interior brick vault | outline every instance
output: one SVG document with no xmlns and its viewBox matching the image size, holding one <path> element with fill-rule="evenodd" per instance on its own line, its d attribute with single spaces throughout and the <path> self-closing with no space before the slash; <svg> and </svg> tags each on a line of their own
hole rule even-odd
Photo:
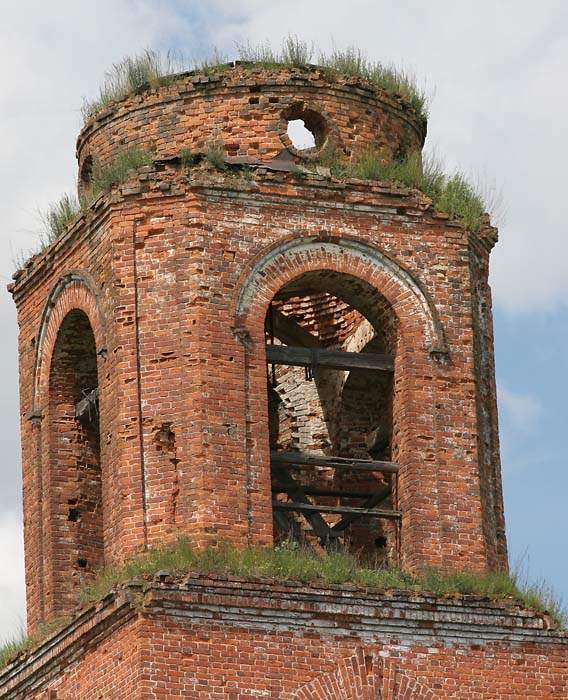
<svg viewBox="0 0 568 700">
<path fill-rule="evenodd" d="M 99 196 L 59 239 L 17 272 L 10 289 L 18 310 L 27 604 L 29 632 L 44 631 L 38 642 L 0 671 L 0 697 L 63 700 L 142 698 L 408 699 L 413 698 L 567 698 L 567 638 L 547 614 L 525 610 L 513 601 L 390 591 L 379 593 L 356 587 L 161 572 L 120 586 L 95 605 L 80 605 L 80 593 L 102 566 L 113 566 L 184 534 L 194 546 L 270 546 L 292 539 L 317 554 L 329 548 L 350 551 L 371 567 L 395 566 L 413 574 L 428 568 L 482 572 L 507 569 L 496 406 L 489 256 L 498 236 L 487 218 L 477 232 L 435 210 L 425 194 L 385 182 L 336 179 L 318 161 L 332 149 L 347 161 L 370 147 L 388 161 L 423 148 L 427 125 L 405 101 L 355 78 L 333 77 L 317 68 L 264 70 L 235 64 L 211 75 L 189 74 L 113 103 L 86 122 L 77 142 L 80 193 L 87 192 L 94 167 L 106 168 L 128 147 L 152 151 L 153 163 L 131 171 L 126 181 Z M 313 149 L 295 145 L 289 123 L 300 120 L 313 133 Z M 224 151 L 224 162 L 214 165 L 204 156 L 212 143 Z M 55 630 L 46 635 L 45 624 L 58 620 Z"/>
</svg>

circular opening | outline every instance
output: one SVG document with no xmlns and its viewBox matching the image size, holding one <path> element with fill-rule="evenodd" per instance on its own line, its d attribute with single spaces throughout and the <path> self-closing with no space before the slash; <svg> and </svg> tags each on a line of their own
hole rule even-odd
<svg viewBox="0 0 568 700">
<path fill-rule="evenodd" d="M 302 150 L 314 148 L 316 144 L 316 141 L 314 133 L 306 127 L 304 120 L 300 119 L 293 119 L 288 122 L 287 134 L 296 150 Z"/>
<path fill-rule="evenodd" d="M 288 147 L 293 149 L 297 153 L 308 155 L 310 150 L 319 149 L 325 144 L 328 129 L 325 120 L 322 115 L 312 109 L 306 108 L 303 103 L 297 103 L 288 108 L 282 115 L 286 122 L 286 135 L 289 140 Z"/>
</svg>

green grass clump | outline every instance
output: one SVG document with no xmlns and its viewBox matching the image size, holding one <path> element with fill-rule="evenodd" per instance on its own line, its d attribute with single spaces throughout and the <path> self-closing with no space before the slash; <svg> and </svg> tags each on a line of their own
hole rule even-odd
<svg viewBox="0 0 568 700">
<path fill-rule="evenodd" d="M 112 102 L 151 87 L 167 83 L 171 77 L 185 70 L 183 58 L 175 52 L 169 52 L 164 55 L 151 49 L 147 49 L 140 54 L 131 57 L 127 57 L 115 64 L 106 73 L 97 97 L 89 101 L 85 100 L 82 109 L 82 114 L 85 121 Z"/>
<path fill-rule="evenodd" d="M 199 574 L 215 574 L 294 581 L 305 583 L 340 584 L 351 583 L 374 591 L 398 590 L 439 595 L 466 594 L 497 600 L 509 597 L 527 608 L 548 613 L 559 626 L 564 626 L 567 621 L 561 602 L 549 589 L 520 582 L 518 576 L 502 572 L 491 572 L 484 574 L 465 572 L 442 572 L 430 569 L 415 577 L 398 569 L 373 568 L 358 561 L 357 557 L 341 552 L 329 552 L 318 555 L 294 543 L 286 543 L 273 548 L 239 548 L 226 544 L 202 550 L 194 550 L 185 538 L 181 537 L 169 547 L 152 550 L 133 559 L 120 567 L 109 567 L 101 571 L 94 582 L 82 590 L 81 597 L 83 603 L 96 602 L 118 585 L 139 578 L 150 577 L 163 570 L 172 575 L 182 575 L 191 572 Z"/>
<path fill-rule="evenodd" d="M 94 200 L 99 194 L 110 189 L 113 185 L 125 182 L 128 176 L 129 171 L 144 166 L 151 165 L 153 161 L 153 155 L 151 151 L 132 147 L 125 150 L 117 155 L 115 159 L 109 166 L 101 167 L 96 164 L 93 168 L 92 173 L 90 186 L 86 196 L 86 203 L 88 204 Z"/>
<path fill-rule="evenodd" d="M 181 148 L 179 155 L 180 161 L 183 167 L 187 168 L 191 167 L 197 163 L 199 159 L 197 154 L 193 153 L 189 148 Z"/>
<path fill-rule="evenodd" d="M 208 145 L 205 155 L 206 160 L 217 169 L 222 170 L 226 170 L 225 155 L 225 151 L 223 143 L 219 142 L 213 142 Z"/>
<path fill-rule="evenodd" d="M 112 186 L 126 181 L 129 171 L 145 165 L 150 165 L 153 161 L 153 154 L 149 151 L 135 148 L 131 148 L 119 154 L 110 166 L 103 168 L 96 165 L 93 167 L 90 184 L 80 200 L 74 195 L 66 193 L 58 200 L 49 205 L 46 210 L 40 213 L 41 226 L 38 237 L 38 244 L 33 250 L 14 256 L 14 264 L 18 270 L 22 268 L 30 257 L 40 254 L 64 234 L 76 218 L 103 192 L 109 190 Z"/>
<path fill-rule="evenodd" d="M 33 635 L 28 636 L 22 628 L 18 634 L 1 642 L 0 643 L 0 669 L 4 668 L 18 655 L 24 653 L 40 643 L 50 635 L 66 625 L 69 621 L 69 617 L 58 617 L 50 622 L 40 625 L 37 630 Z"/>
<path fill-rule="evenodd" d="M 343 49 L 335 49 L 330 53 L 321 52 L 318 57 L 318 64 L 332 74 L 339 74 L 362 78 L 391 94 L 399 95 L 409 102 L 418 114 L 424 119 L 428 117 L 427 97 L 424 91 L 419 88 L 414 77 L 410 74 L 392 65 L 386 65 L 380 62 L 371 61 L 364 52 L 353 46 Z"/>
<path fill-rule="evenodd" d="M 58 200 L 50 204 L 46 210 L 40 214 L 42 225 L 42 230 L 40 236 L 42 246 L 46 247 L 61 236 L 66 231 L 68 227 L 81 212 L 81 207 L 79 201 L 74 195 L 65 194 Z"/>
<path fill-rule="evenodd" d="M 213 49 L 210 57 L 197 61 L 186 60 L 180 52 L 169 52 L 164 55 L 148 48 L 140 54 L 125 58 L 117 63 L 106 73 L 97 97 L 91 100 L 85 100 L 82 109 L 83 119 L 87 121 L 112 102 L 152 87 L 163 85 L 175 81 L 180 74 L 190 71 L 207 75 L 232 67 L 227 57 Z M 411 104 L 421 118 L 427 119 L 427 98 L 411 75 L 396 67 L 369 60 L 362 51 L 354 47 L 343 49 L 335 49 L 329 53 L 320 52 L 317 58 L 319 64 L 330 77 L 344 75 L 363 78 L 391 94 L 400 95 Z M 314 45 L 290 33 L 283 41 L 279 49 L 274 49 L 268 41 L 256 43 L 236 43 L 236 59 L 243 63 L 262 68 L 293 67 L 304 67 L 311 64 L 315 53 Z"/>
<path fill-rule="evenodd" d="M 435 209 L 461 220 L 468 230 L 478 231 L 482 224 L 484 214 L 490 207 L 486 205 L 481 193 L 462 173 L 446 174 L 441 162 L 435 158 L 422 156 L 416 152 L 401 160 L 388 161 L 375 149 L 366 149 L 351 163 L 343 164 L 337 159 L 330 161 L 328 156 L 327 166 L 335 177 L 347 177 L 394 182 L 420 190 L 432 199 Z"/>
</svg>

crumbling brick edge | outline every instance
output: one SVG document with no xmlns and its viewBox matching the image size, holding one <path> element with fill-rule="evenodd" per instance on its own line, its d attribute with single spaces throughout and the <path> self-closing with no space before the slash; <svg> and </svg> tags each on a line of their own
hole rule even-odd
<svg viewBox="0 0 568 700">
<path fill-rule="evenodd" d="M 136 617 L 167 618 L 183 624 L 216 627 L 220 625 L 243 629 L 327 636 L 335 638 L 354 637 L 363 642 L 378 641 L 412 646 L 421 645 L 460 646 L 501 644 L 514 645 L 535 644 L 568 646 L 568 632 L 554 629 L 548 614 L 523 609 L 509 600 L 495 601 L 474 596 L 439 596 L 398 591 L 375 593 L 351 585 L 319 586 L 232 577 L 193 575 L 173 579 L 165 572 L 150 582 L 132 582 L 105 597 L 102 601 L 82 611 L 66 626 L 33 650 L 22 655 L 0 672 L 0 698 L 19 698 L 23 692 L 37 692 L 119 628 Z"/>
</svg>

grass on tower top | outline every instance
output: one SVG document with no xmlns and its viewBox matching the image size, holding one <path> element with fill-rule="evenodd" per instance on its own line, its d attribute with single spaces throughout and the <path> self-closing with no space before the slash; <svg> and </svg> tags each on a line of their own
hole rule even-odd
<svg viewBox="0 0 568 700">
<path fill-rule="evenodd" d="M 108 566 L 101 570 L 94 581 L 79 591 L 80 601 L 85 605 L 98 602 L 119 586 L 130 582 L 151 579 L 160 572 L 166 572 L 173 577 L 181 577 L 189 574 L 204 575 L 232 575 L 240 577 L 323 585 L 353 584 L 369 591 L 378 592 L 392 590 L 439 596 L 471 595 L 497 601 L 507 599 L 525 608 L 548 613 L 560 629 L 567 624 L 566 613 L 559 598 L 551 588 L 542 583 L 531 585 L 517 573 L 491 572 L 483 574 L 472 572 L 440 572 L 432 569 L 424 571 L 421 575 L 412 575 L 397 569 L 375 568 L 346 553 L 336 552 L 317 554 L 292 542 L 287 542 L 275 547 L 258 547 L 238 548 L 225 542 L 218 546 L 199 550 L 192 548 L 185 537 L 181 536 L 170 545 L 153 549 L 134 557 L 121 566 Z M 9 663 L 19 654 L 28 651 L 69 622 L 70 618 L 59 618 L 42 627 L 31 638 L 22 633 L 0 644 L 0 669 Z"/>
<path fill-rule="evenodd" d="M 344 49 L 336 48 L 329 52 L 315 50 L 314 45 L 293 35 L 288 35 L 277 50 L 267 41 L 256 43 L 236 43 L 234 59 L 250 65 L 267 68 L 288 67 L 306 67 L 314 62 L 330 76 L 343 75 L 362 78 L 391 94 L 400 96 L 412 106 L 420 118 L 425 120 L 428 115 L 426 95 L 411 74 L 393 65 L 371 60 L 361 49 L 351 46 Z M 85 122 L 114 101 L 149 88 L 171 83 L 180 74 L 190 71 L 207 74 L 228 69 L 232 66 L 228 57 L 215 50 L 206 58 L 196 61 L 187 60 L 181 52 L 173 51 L 163 53 L 147 48 L 142 53 L 123 59 L 115 64 L 106 72 L 97 96 L 83 103 L 82 112 Z"/>
</svg>

